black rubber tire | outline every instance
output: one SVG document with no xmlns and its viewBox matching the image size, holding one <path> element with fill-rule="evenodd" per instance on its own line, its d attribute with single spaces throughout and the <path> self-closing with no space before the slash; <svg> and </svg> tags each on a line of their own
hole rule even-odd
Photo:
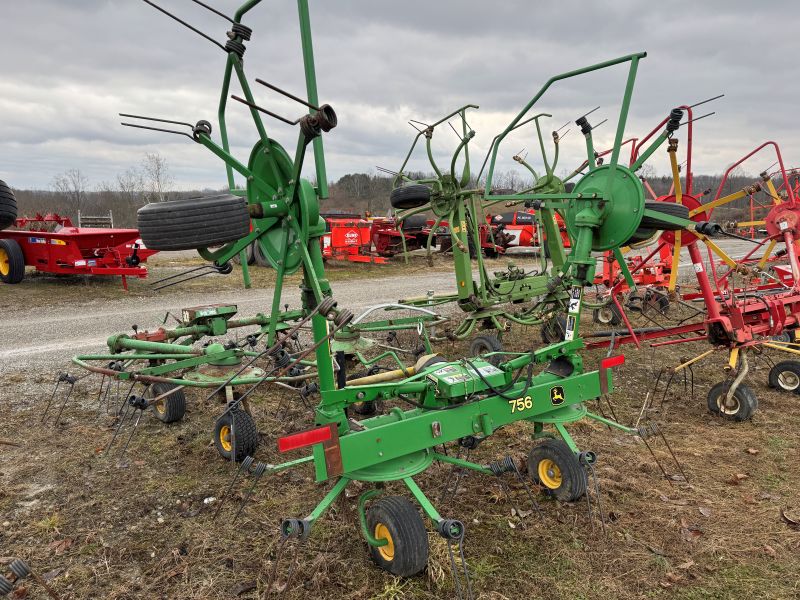
<svg viewBox="0 0 800 600">
<path fill-rule="evenodd" d="M 689 209 L 685 205 L 670 202 L 652 201 L 645 201 L 645 209 L 659 212 L 663 214 L 685 219 L 689 219 Z M 677 225 L 652 217 L 644 216 L 641 221 L 639 227 L 633 237 L 637 237 L 641 229 L 668 230 L 672 231 L 682 229 L 681 225 Z"/>
<path fill-rule="evenodd" d="M 786 329 L 777 335 L 770 338 L 775 341 L 792 343 L 796 341 L 796 330 L 792 329 Z"/>
<path fill-rule="evenodd" d="M 643 242 L 648 240 L 654 237 L 659 231 L 658 229 L 642 227 L 640 226 L 634 233 L 622 246 L 629 246 Z"/>
<path fill-rule="evenodd" d="M 417 215 L 412 215 L 405 219 L 401 221 L 400 229 L 405 232 L 410 232 L 414 230 L 420 230 L 424 228 L 427 224 L 427 217 L 421 213 Z"/>
<path fill-rule="evenodd" d="M 503 352 L 503 346 L 497 336 L 489 334 L 476 336 L 472 341 L 469 348 L 469 355 L 472 357 L 478 357 L 491 352 Z M 485 358 L 492 365 L 497 366 L 502 362 L 504 357 L 500 355 Z"/>
<path fill-rule="evenodd" d="M 599 308 L 593 310 L 593 321 L 598 324 L 605 325 L 617 326 L 621 324 L 623 320 L 622 318 L 622 314 L 617 306 L 613 302 L 609 302 L 606 306 Z"/>
<path fill-rule="evenodd" d="M 4 181 L 0 180 L 0 231 L 14 224 L 17 217 L 18 208 L 15 196 L 12 190 Z"/>
<path fill-rule="evenodd" d="M 768 376 L 768 386 L 785 392 L 792 392 L 795 394 L 800 394 L 800 362 L 792 360 L 786 360 L 778 363 L 770 369 Z"/>
<path fill-rule="evenodd" d="M 250 222 L 246 199 L 228 194 L 218 195 L 149 204 L 138 210 L 138 226 L 142 240 L 149 249 L 163 251 L 173 251 L 205 248 L 237 240 L 250 234 Z"/>
<path fill-rule="evenodd" d="M 214 444 L 219 454 L 227 460 L 231 460 L 231 455 L 235 451 L 235 461 L 240 462 L 248 456 L 253 456 L 258 446 L 259 438 L 257 427 L 254 419 L 250 414 L 238 408 L 225 413 L 217 419 L 214 429 Z M 232 425 L 235 437 L 229 450 L 223 444 L 224 427 L 229 433 Z M 231 441 L 228 436 L 227 441 Z"/>
<path fill-rule="evenodd" d="M 370 555 L 378 567 L 398 577 L 410 577 L 423 571 L 427 565 L 429 550 L 428 536 L 422 518 L 414 504 L 404 497 L 398 496 L 391 496 L 375 501 L 368 510 L 366 516 L 368 531 L 375 536 L 377 526 L 381 524 L 386 527 L 392 542 L 392 555 L 387 558 L 385 547 L 369 546 Z"/>
<path fill-rule="evenodd" d="M 20 283 L 23 279 L 25 274 L 25 261 L 23 252 L 17 241 L 12 239 L 0 239 L 0 247 L 5 253 L 8 259 L 8 272 L 4 275 L 0 272 L 0 279 L 3 283 L 12 284 Z"/>
<path fill-rule="evenodd" d="M 490 247 L 486 247 L 488 248 L 484 248 L 484 253 L 485 257 L 490 259 L 494 259 L 498 257 L 498 251 L 494 248 Z"/>
<path fill-rule="evenodd" d="M 541 333 L 542 341 L 547 344 L 551 344 L 563 341 L 566 330 L 566 317 L 563 315 L 557 315 L 557 316 L 542 324 Z"/>
<path fill-rule="evenodd" d="M 151 412 L 156 418 L 165 423 L 173 423 L 181 420 L 185 414 L 186 408 L 186 398 L 183 390 L 178 390 L 165 398 L 157 404 L 151 405 Z M 150 399 L 163 394 L 176 387 L 175 385 L 164 383 L 155 383 L 149 387 L 148 391 L 145 397 Z"/>
<path fill-rule="evenodd" d="M 263 267 L 271 267 L 271 264 L 266 257 L 260 244 L 256 241 L 253 245 L 253 253 L 254 261 L 255 265 Z"/>
<path fill-rule="evenodd" d="M 393 208 L 403 210 L 417 208 L 429 203 L 431 195 L 431 191 L 428 186 L 421 184 L 407 184 L 391 190 L 390 199 L 390 203 Z"/>
<path fill-rule="evenodd" d="M 710 389 L 707 396 L 707 405 L 710 412 L 726 419 L 740 422 L 749 420 L 758 407 L 758 403 L 756 395 L 750 388 L 743 384 L 739 385 L 734 394 L 732 400 L 737 403 L 723 411 L 721 407 L 721 403 L 730 387 L 731 382 L 724 381 L 717 384 Z"/>
<path fill-rule="evenodd" d="M 255 244 L 249 244 L 245 249 L 245 254 L 247 261 L 247 265 L 251 265 L 255 264 L 254 248 Z M 233 264 L 241 264 L 240 256 L 237 254 L 232 259 Z"/>
<path fill-rule="evenodd" d="M 548 494 L 563 502 L 574 502 L 585 495 L 587 487 L 587 475 L 577 456 L 562 439 L 547 439 L 531 449 L 528 459 L 528 471 L 533 482 L 544 487 Z M 561 483 L 557 487 L 553 487 L 552 483 L 548 484 L 548 478 L 553 478 L 555 473 L 547 469 L 548 464 L 543 461 L 548 461 L 557 468 Z M 540 468 L 545 469 L 544 477 L 540 475 Z"/>
</svg>

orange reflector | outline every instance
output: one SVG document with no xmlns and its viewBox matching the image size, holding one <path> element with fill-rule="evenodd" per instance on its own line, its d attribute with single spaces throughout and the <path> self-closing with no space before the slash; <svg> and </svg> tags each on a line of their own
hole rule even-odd
<svg viewBox="0 0 800 600">
<path fill-rule="evenodd" d="M 285 452 L 309 446 L 327 441 L 332 439 L 332 426 L 326 424 L 326 426 L 296 433 L 278 439 L 278 448 L 279 452 Z"/>
<path fill-rule="evenodd" d="M 620 365 L 624 363 L 625 359 L 624 355 L 615 355 L 617 356 L 607 357 L 601 361 L 601 368 L 604 369 L 615 367 Z"/>
</svg>

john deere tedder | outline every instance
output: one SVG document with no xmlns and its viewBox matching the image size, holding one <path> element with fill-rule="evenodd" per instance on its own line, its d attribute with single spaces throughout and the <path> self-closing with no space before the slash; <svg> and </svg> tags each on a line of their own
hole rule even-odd
<svg viewBox="0 0 800 600">
<path fill-rule="evenodd" d="M 533 441 L 527 464 L 533 480 L 561 500 L 574 501 L 587 494 L 587 470 L 597 459 L 591 451 L 581 451 L 566 426 L 585 417 L 645 439 L 659 432 L 654 428 L 633 429 L 589 411 L 585 403 L 612 392 L 612 368 L 623 363 L 624 356 L 608 356 L 592 366 L 584 363 L 580 323 L 584 287 L 594 280 L 597 252 L 612 251 L 629 279 L 619 248 L 645 236 L 652 228 L 714 233 L 714 225 L 689 220 L 684 206 L 676 210 L 646 203 L 643 185 L 635 174 L 649 156 L 674 136 L 684 112 L 674 109 L 661 131 L 630 166 L 621 165 L 620 153 L 638 66 L 646 53 L 633 54 L 557 75 L 548 80 L 491 145 L 484 190 L 468 190 L 468 142 L 473 136 L 460 109 L 464 134 L 447 173 L 423 184 L 438 215 L 450 217 L 459 288 L 472 285 L 466 219 L 476 222 L 474 205 L 525 201 L 542 214 L 555 267 L 551 273 L 498 275 L 463 300 L 488 311 L 481 319 L 496 320 L 490 300 L 498 293 L 511 301 L 534 297 L 519 286 L 533 286 L 553 304 L 562 302 L 566 313 L 564 341 L 521 352 L 488 351 L 477 357 L 449 361 L 431 352 L 429 330 L 442 324 L 438 316 L 425 309 L 403 318 L 364 322 L 337 304 L 325 273 L 319 239 L 325 232 L 319 201 L 327 196 L 323 137 L 338 124 L 333 107 L 318 102 L 307 0 L 297 0 L 306 85 L 304 100 L 261 80 L 256 81 L 303 104 L 304 115 L 292 121 L 258 105 L 244 72 L 243 59 L 252 31 L 241 21 L 261 0 L 247 0 L 233 16 L 225 45 L 212 41 L 227 54 L 218 115 L 221 144 L 213 140 L 211 123 L 147 118 L 152 125 L 126 124 L 185 136 L 212 152 L 225 163 L 232 195 L 149 205 L 140 211 L 140 229 L 147 247 L 162 250 L 195 248 L 220 271 L 250 243 L 257 242 L 275 268 L 276 280 L 269 313 L 237 320 L 234 306 L 212 305 L 183 310 L 178 328 L 111 336 L 108 354 L 74 357 L 75 364 L 131 386 L 123 396 L 124 406 L 139 416 L 151 405 L 167 421 L 182 411 L 182 389 L 197 386 L 225 394 L 227 406 L 214 431 L 219 448 L 256 476 L 311 465 L 318 483 L 331 482 L 325 497 L 303 518 L 284 518 L 279 529 L 284 539 L 307 539 L 315 524 L 354 481 L 363 485 L 357 503 L 361 530 L 376 564 L 393 574 L 407 577 L 424 569 L 428 558 L 428 537 L 417 507 L 404 496 L 379 497 L 385 482 L 401 482 L 448 544 L 460 546 L 466 532 L 463 522 L 442 516 L 415 478 L 437 462 L 487 475 L 520 474 L 510 457 L 483 465 L 439 450 L 449 443 L 472 449 L 510 423 L 527 421 Z M 591 126 L 585 118 L 578 120 L 586 140 L 587 161 L 569 192 L 551 170 L 532 189 L 520 194 L 493 194 L 494 171 L 500 146 L 554 83 L 612 67 L 628 69 L 611 156 L 606 165 L 595 164 Z M 250 455 L 252 420 L 244 416 L 253 391 L 265 384 L 295 385 L 313 379 L 318 399 L 311 428 L 278 438 L 280 452 L 300 452 L 281 464 L 255 463 Z M 423 342 L 408 356 L 391 347 L 377 349 L 394 365 L 376 373 L 347 373 L 354 363 L 377 364 L 363 354 L 364 334 L 412 328 Z M 246 162 L 231 153 L 225 122 L 233 73 L 245 97 L 232 96 L 248 107 L 257 138 Z M 298 133 L 293 157 L 267 131 L 262 114 L 296 125 Z M 280 308 L 287 276 L 300 272 L 301 307 L 293 311 Z M 392 404 L 389 411 L 357 421 L 351 418 L 354 408 L 377 400 Z M 559 210 L 571 235 L 572 249 L 566 256 L 551 217 Z M 301 176 L 308 147 L 312 145 L 317 187 Z M 259 328 L 243 341 L 214 341 L 230 331 L 250 326 Z M 463 149 L 466 167 L 457 179 L 455 165 Z M 408 197 L 426 193 L 420 188 L 397 188 Z M 296 334 L 309 329 L 311 341 L 303 347 Z M 245 178 L 245 187 L 237 188 L 235 173 Z M 161 127 L 165 123 L 185 127 L 186 131 Z"/>
</svg>

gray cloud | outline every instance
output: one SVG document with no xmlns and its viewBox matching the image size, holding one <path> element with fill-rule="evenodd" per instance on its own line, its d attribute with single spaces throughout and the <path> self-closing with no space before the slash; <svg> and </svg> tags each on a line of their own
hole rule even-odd
<svg viewBox="0 0 800 600">
<path fill-rule="evenodd" d="M 329 176 L 400 165 L 414 134 L 406 119 L 433 120 L 461 105 L 472 102 L 482 107 L 469 121 L 478 133 L 473 145 L 473 162 L 479 164 L 490 142 L 549 77 L 556 73 L 643 49 L 650 53 L 640 66 L 627 133 L 642 136 L 674 106 L 725 92 L 726 96 L 708 108 L 718 114 L 696 124 L 695 171 L 717 172 L 765 139 L 778 140 L 789 165 L 800 151 L 800 127 L 793 115 L 799 88 L 795 62 L 800 44 L 794 34 L 800 22 L 792 2 L 772 2 L 754 11 L 751 1 L 645 3 L 623 0 L 609 3 L 504 1 L 332 1 L 310 0 L 321 99 L 337 108 L 340 126 L 325 138 Z M 145 152 L 158 150 L 167 158 L 179 187 L 219 186 L 225 179 L 221 163 L 203 149 L 183 139 L 122 128 L 116 113 L 127 111 L 192 121 L 215 116 L 225 56 L 219 49 L 137 0 L 31 0 L 24 2 L 1 1 L 5 34 L 0 39 L 0 177 L 19 187 L 45 187 L 56 172 L 79 166 L 96 184 L 139 162 Z M 268 0 L 244 19 L 255 31 L 245 57 L 250 80 L 257 76 L 299 93 L 304 89 L 295 1 Z M 625 72 L 619 68 L 558 84 L 542 100 L 541 109 L 554 115 L 546 130 L 557 127 L 599 104 L 597 116 L 610 121 L 597 131 L 597 147 L 611 143 Z M 226 23 L 187 0 L 159 0 L 163 5 L 222 41 Z M 247 112 L 240 106 L 230 107 L 230 131 L 240 157 L 245 158 L 254 133 Z M 532 129 L 516 133 L 501 150 L 501 168 L 511 168 L 510 156 L 524 146 L 535 155 Z M 569 168 L 584 159 L 582 137 L 574 129 L 563 143 L 560 167 Z M 257 85 L 258 102 L 292 118 L 300 114 L 297 106 Z M 435 140 L 440 162 L 447 162 L 457 139 L 444 130 Z M 285 126 L 268 121 L 271 134 L 293 151 L 295 134 Z M 754 173 L 774 162 L 767 155 L 747 166 Z M 210 3 L 231 14 L 239 3 L 231 0 Z M 665 158 L 659 155 L 654 163 L 660 172 L 666 172 Z M 414 165 L 425 167 L 421 155 Z"/>
</svg>

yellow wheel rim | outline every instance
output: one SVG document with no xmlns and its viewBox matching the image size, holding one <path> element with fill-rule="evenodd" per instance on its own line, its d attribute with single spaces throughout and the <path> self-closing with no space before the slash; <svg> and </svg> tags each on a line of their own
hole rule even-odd
<svg viewBox="0 0 800 600">
<path fill-rule="evenodd" d="M 153 405 L 156 411 L 160 414 L 165 414 L 166 410 L 166 406 L 164 400 L 160 400 Z"/>
<path fill-rule="evenodd" d="M 231 428 L 227 425 L 223 425 L 219 432 L 219 439 L 221 447 L 227 452 L 230 452 L 232 449 L 231 436 Z"/>
<path fill-rule="evenodd" d="M 10 268 L 9 259 L 8 255 L 5 249 L 0 248 L 0 275 L 4 276 L 8 276 L 10 272 Z"/>
<path fill-rule="evenodd" d="M 385 545 L 378 547 L 378 552 L 383 559 L 387 561 L 392 561 L 394 557 L 395 551 L 393 540 L 388 528 L 382 523 L 377 523 L 374 532 L 374 537 L 378 540 L 386 539 L 388 543 Z"/>
<path fill-rule="evenodd" d="M 548 488 L 551 489 L 558 489 L 562 483 L 562 476 L 561 471 L 557 464 L 552 459 L 544 459 L 539 462 L 538 469 L 538 474 L 540 482 Z"/>
</svg>

